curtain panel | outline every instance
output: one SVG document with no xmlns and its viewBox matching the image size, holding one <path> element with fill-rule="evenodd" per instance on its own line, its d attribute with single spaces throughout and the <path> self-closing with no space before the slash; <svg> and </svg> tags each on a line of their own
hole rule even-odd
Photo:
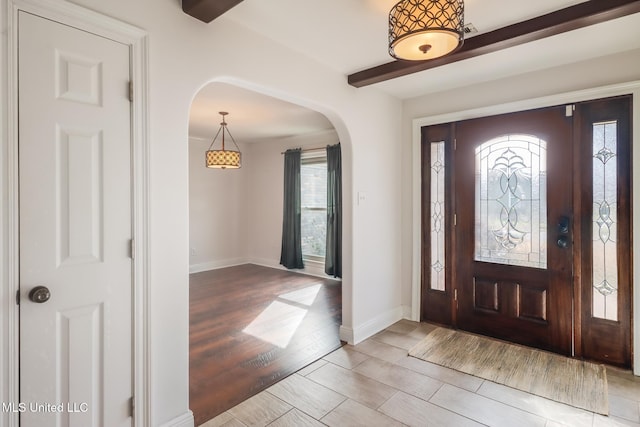
<svg viewBox="0 0 640 427">
<path fill-rule="evenodd" d="M 290 149 L 285 152 L 284 157 L 284 188 L 283 211 L 282 239 L 280 264 L 289 269 L 300 269 L 304 268 L 301 243 L 301 149 Z"/>
<path fill-rule="evenodd" d="M 327 227 L 326 244 L 325 267 L 325 273 L 334 277 L 342 277 L 342 179 L 341 156 L 341 146 L 339 144 L 326 147 L 327 157 Z"/>
</svg>

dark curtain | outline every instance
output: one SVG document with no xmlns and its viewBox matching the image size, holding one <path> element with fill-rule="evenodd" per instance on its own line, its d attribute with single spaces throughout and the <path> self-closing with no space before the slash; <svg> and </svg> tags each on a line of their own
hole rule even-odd
<svg viewBox="0 0 640 427">
<path fill-rule="evenodd" d="M 327 146 L 327 229 L 326 244 L 325 267 L 325 273 L 334 277 L 342 277 L 342 188 L 341 149 L 340 144 Z"/>
<path fill-rule="evenodd" d="M 284 155 L 284 192 L 283 215 L 282 240 L 280 264 L 289 269 L 300 269 L 304 268 L 302 256 L 301 237 L 301 186 L 300 182 L 301 166 L 301 149 L 292 149 L 286 151 Z"/>
</svg>

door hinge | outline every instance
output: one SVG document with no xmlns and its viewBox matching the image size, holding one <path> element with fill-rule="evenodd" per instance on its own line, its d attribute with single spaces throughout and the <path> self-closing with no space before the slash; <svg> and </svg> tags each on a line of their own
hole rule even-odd
<svg viewBox="0 0 640 427">
<path fill-rule="evenodd" d="M 130 417 L 132 417 L 133 419 L 135 412 L 135 401 L 133 395 L 130 399 L 129 403 Z"/>
<path fill-rule="evenodd" d="M 457 148 L 457 139 L 454 138 L 453 141 L 453 150 L 455 151 Z"/>
<path fill-rule="evenodd" d="M 133 82 L 131 81 L 129 81 L 129 101 L 132 102 L 133 102 L 134 95 L 133 94 Z"/>
<path fill-rule="evenodd" d="M 457 293 L 457 289 L 454 289 L 454 300 L 456 301 L 458 300 Z"/>
<path fill-rule="evenodd" d="M 568 117 L 572 117 L 575 109 L 575 104 L 565 105 L 565 116 Z"/>
<path fill-rule="evenodd" d="M 130 239 L 130 258 L 133 259 L 135 258 L 135 243 L 134 239 Z"/>
<path fill-rule="evenodd" d="M 453 225 L 456 226 L 457 226 L 457 214 L 454 214 L 453 217 Z"/>
<path fill-rule="evenodd" d="M 16 293 L 16 305 L 20 305 L 20 290 L 17 290 Z"/>
</svg>

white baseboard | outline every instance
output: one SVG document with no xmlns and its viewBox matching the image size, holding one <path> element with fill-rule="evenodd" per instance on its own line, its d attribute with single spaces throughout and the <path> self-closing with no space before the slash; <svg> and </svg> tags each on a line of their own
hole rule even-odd
<svg viewBox="0 0 640 427">
<path fill-rule="evenodd" d="M 373 318 L 361 325 L 354 328 L 353 331 L 353 344 L 356 344 L 368 338 L 385 329 L 403 318 L 403 306 L 399 306 Z"/>
<path fill-rule="evenodd" d="M 195 423 L 192 411 L 189 410 L 185 413 L 161 425 L 161 427 L 194 427 L 194 423 Z"/>
<path fill-rule="evenodd" d="M 246 259 L 242 258 L 235 258 L 224 260 L 212 261 L 204 263 L 194 264 L 190 265 L 189 270 L 190 273 L 195 273 L 212 270 L 244 264 L 250 262 Z"/>
<path fill-rule="evenodd" d="M 257 258 L 232 258 L 234 259 L 219 260 L 189 265 L 189 274 L 229 267 L 245 264 L 253 264 L 276 269 L 291 271 L 316 277 L 327 278 L 340 281 L 342 279 L 332 277 L 325 274 L 323 264 L 319 263 L 307 262 L 307 266 L 305 269 L 295 270 L 289 270 L 279 264 L 277 260 Z"/>
<path fill-rule="evenodd" d="M 412 309 L 411 306 L 408 306 L 404 305 L 401 307 L 402 311 L 402 318 L 408 320 L 419 321 L 419 318 L 414 317 L 414 314 Z"/>
<path fill-rule="evenodd" d="M 354 345 L 354 339 L 353 341 L 354 334 L 353 329 L 341 325 L 339 329 L 339 336 L 340 340 L 348 343 L 349 344 Z"/>
<path fill-rule="evenodd" d="M 246 262 L 253 264 L 262 266 L 272 268 L 294 272 L 311 276 L 341 281 L 341 278 L 335 278 L 331 276 L 325 274 L 322 268 L 314 268 L 310 265 L 304 269 L 296 269 L 290 270 L 279 264 L 279 262 L 275 260 L 264 259 L 258 258 L 251 258 Z"/>
</svg>

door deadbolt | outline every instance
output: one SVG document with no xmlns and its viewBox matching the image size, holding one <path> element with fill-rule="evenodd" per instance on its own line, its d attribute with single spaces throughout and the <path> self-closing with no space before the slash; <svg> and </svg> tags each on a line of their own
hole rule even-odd
<svg viewBox="0 0 640 427">
<path fill-rule="evenodd" d="M 32 302 L 37 303 L 43 303 L 47 302 L 50 298 L 51 294 L 48 288 L 44 286 L 35 286 L 29 293 L 29 298 Z"/>
</svg>

